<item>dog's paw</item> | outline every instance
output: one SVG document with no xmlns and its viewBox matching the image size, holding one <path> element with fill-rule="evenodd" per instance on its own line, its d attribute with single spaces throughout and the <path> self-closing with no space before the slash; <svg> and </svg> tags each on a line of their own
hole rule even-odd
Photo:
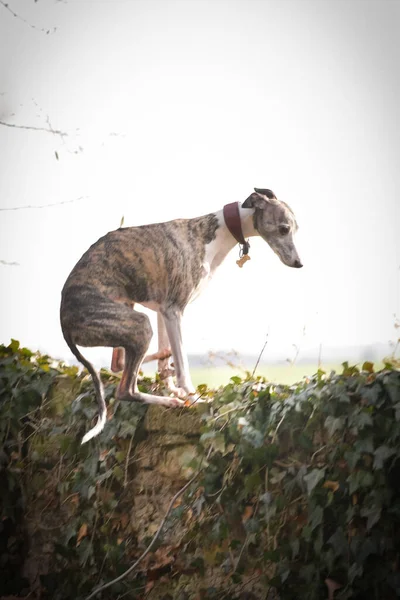
<svg viewBox="0 0 400 600">
<path fill-rule="evenodd" d="M 173 391 L 172 389 L 171 391 L 181 399 L 185 399 L 188 397 L 188 393 L 184 388 L 180 387 L 174 387 Z"/>
<path fill-rule="evenodd" d="M 165 398 L 165 400 L 163 403 L 164 406 L 171 407 L 182 407 L 186 406 L 186 402 L 183 400 L 179 398 L 173 397 L 168 397 L 170 398 Z"/>
</svg>

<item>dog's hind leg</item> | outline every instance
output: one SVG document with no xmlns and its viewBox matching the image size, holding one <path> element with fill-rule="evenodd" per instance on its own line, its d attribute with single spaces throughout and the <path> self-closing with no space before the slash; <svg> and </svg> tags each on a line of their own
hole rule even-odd
<svg viewBox="0 0 400 600">
<path fill-rule="evenodd" d="M 142 358 L 137 353 L 135 348 L 125 347 L 125 367 L 117 393 L 117 397 L 122 400 L 131 400 L 151 404 L 164 405 L 162 406 L 172 407 L 183 406 L 184 402 L 178 398 L 174 397 L 166 397 L 153 395 L 139 391 L 137 384 L 137 377 Z"/>
<path fill-rule="evenodd" d="M 115 373 L 122 371 L 124 368 L 124 364 L 125 358 L 124 349 L 121 347 L 117 347 L 119 348 L 114 348 L 112 354 L 111 367 L 111 371 Z"/>
<path fill-rule="evenodd" d="M 113 348 L 111 364 L 111 371 L 116 373 L 122 371 L 123 371 L 125 362 L 125 352 L 123 347 Z M 164 347 L 155 353 L 148 355 L 146 355 L 142 362 L 142 364 L 150 362 L 157 360 L 162 361 L 171 357 L 172 353 L 168 348 Z"/>
<path fill-rule="evenodd" d="M 131 400 L 151 404 L 156 404 L 171 407 L 181 406 L 185 404 L 180 398 L 157 396 L 139 391 L 137 384 L 137 380 L 139 369 L 149 345 L 152 335 L 152 331 L 149 318 L 143 313 L 132 311 L 132 319 L 136 325 L 135 330 L 130 338 L 125 340 L 123 344 L 125 359 L 124 371 L 117 392 L 117 397 L 122 400 Z"/>
<path fill-rule="evenodd" d="M 71 320 L 71 334 L 76 344 L 89 347 L 100 346 L 119 348 L 123 348 L 125 352 L 125 366 L 117 393 L 118 398 L 168 406 L 180 406 L 184 403 L 177 398 L 163 397 L 143 393 L 138 390 L 137 383 L 138 372 L 149 345 L 152 335 L 152 330 L 149 318 L 145 314 L 133 310 L 124 304 L 102 297 L 96 297 L 96 301 L 81 303 L 80 319 Z"/>
<path fill-rule="evenodd" d="M 167 333 L 166 332 L 164 322 L 162 317 L 159 312 L 157 315 L 158 319 L 158 352 L 145 356 L 142 362 L 142 364 L 156 360 L 158 360 L 158 369 L 162 379 L 166 379 L 162 375 L 167 367 L 171 373 L 168 360 L 171 356 L 171 350 Z M 123 347 L 113 348 L 111 364 L 111 370 L 114 372 L 118 372 L 123 371 L 125 362 L 125 352 Z M 173 389 L 173 384 L 172 379 L 170 376 L 171 386 L 167 385 L 168 389 Z"/>
</svg>

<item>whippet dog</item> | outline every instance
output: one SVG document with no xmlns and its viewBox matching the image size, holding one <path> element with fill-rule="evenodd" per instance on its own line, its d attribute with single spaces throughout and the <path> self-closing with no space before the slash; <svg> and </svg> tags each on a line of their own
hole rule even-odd
<svg viewBox="0 0 400 600">
<path fill-rule="evenodd" d="M 195 218 L 118 229 L 108 233 L 91 246 L 72 270 L 62 290 L 60 317 L 64 338 L 75 357 L 87 368 L 93 379 L 99 410 L 98 423 L 83 436 L 83 444 L 100 433 L 105 425 L 107 413 L 103 387 L 99 375 L 93 366 L 80 352 L 76 345 L 88 347 L 101 346 L 124 349 L 125 365 L 117 392 L 117 398 L 174 407 L 184 406 L 186 397 L 196 393 L 190 377 L 188 361 L 183 348 L 181 322 L 186 305 L 197 297 L 231 249 L 239 242 L 243 256 L 248 254 L 249 244 L 246 237 L 261 236 L 286 266 L 298 268 L 302 266 L 293 238 L 298 227 L 293 212 L 287 204 L 278 200 L 270 189 L 256 189 L 242 204 L 235 202 L 227 205 L 220 211 Z M 157 356 L 164 368 L 171 348 L 178 387 L 173 384 L 171 372 L 167 369 L 166 384 L 173 392 L 174 396 L 164 397 L 140 392 L 137 385 L 138 372 L 152 337 L 152 330 L 148 316 L 133 309 L 135 302 L 158 312 L 159 346 L 160 352 Z M 118 356 L 114 356 L 114 362 L 119 363 Z"/>
</svg>

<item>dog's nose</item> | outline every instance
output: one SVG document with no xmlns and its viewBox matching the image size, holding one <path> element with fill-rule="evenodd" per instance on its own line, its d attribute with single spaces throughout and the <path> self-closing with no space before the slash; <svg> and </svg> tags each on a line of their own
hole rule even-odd
<svg viewBox="0 0 400 600">
<path fill-rule="evenodd" d="M 301 268 L 303 267 L 302 263 L 298 260 L 296 260 L 293 265 L 293 267 L 297 268 Z"/>
</svg>

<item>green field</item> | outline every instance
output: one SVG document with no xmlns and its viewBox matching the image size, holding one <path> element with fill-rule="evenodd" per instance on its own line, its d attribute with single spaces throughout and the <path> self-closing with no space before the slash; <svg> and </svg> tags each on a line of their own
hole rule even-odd
<svg viewBox="0 0 400 600">
<path fill-rule="evenodd" d="M 263 364 L 258 366 L 255 376 L 261 375 L 269 381 L 288 385 L 302 381 L 304 377 L 309 377 L 316 373 L 319 367 L 317 363 L 311 363 L 309 364 L 273 364 L 269 365 Z M 255 364 L 244 367 L 236 366 L 232 367 L 228 365 L 222 366 L 194 366 L 190 367 L 190 371 L 192 379 L 194 385 L 205 384 L 211 389 L 228 384 L 232 376 L 246 377 L 246 369 L 252 374 Z M 341 373 L 344 367 L 339 363 L 322 363 L 320 368 L 329 374 L 332 370 Z M 153 377 L 155 373 L 154 367 L 145 365 L 144 374 Z M 374 365 L 376 371 L 383 367 L 383 363 L 379 362 Z M 362 363 L 357 363 L 359 369 Z"/>
<path fill-rule="evenodd" d="M 302 380 L 304 377 L 313 375 L 318 369 L 318 364 L 313 364 L 309 365 L 305 364 L 293 365 L 260 365 L 256 371 L 256 375 L 261 375 L 270 381 L 285 384 L 292 384 Z M 210 388 L 214 388 L 227 384 L 231 376 L 238 376 L 244 378 L 247 370 L 236 367 L 223 366 L 221 367 L 193 367 L 190 370 L 194 386 L 204 383 Z M 321 365 L 321 368 L 328 373 L 332 370 L 339 372 L 342 370 L 342 366 L 337 364 Z M 251 374 L 255 365 L 247 367 Z"/>
</svg>

